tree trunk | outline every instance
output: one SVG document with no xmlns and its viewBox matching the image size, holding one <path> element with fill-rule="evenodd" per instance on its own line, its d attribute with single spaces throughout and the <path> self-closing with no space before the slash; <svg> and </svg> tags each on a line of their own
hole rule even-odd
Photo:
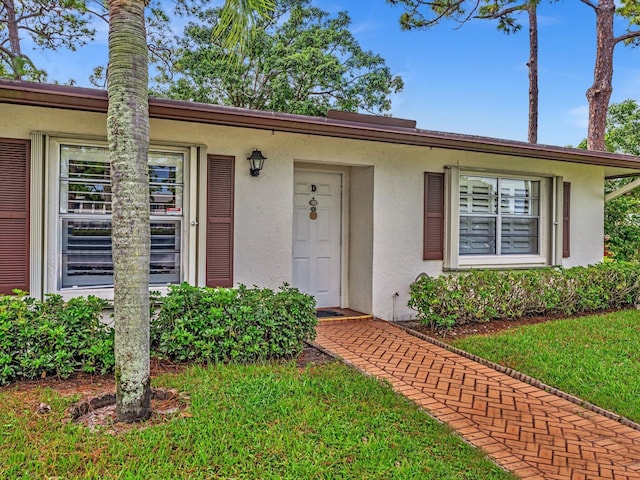
<svg viewBox="0 0 640 480">
<path fill-rule="evenodd" d="M 4 3 L 7 10 L 7 28 L 8 32 L 9 48 L 11 56 L 11 64 L 13 71 L 13 79 L 21 80 L 23 75 L 23 68 L 20 63 L 20 60 L 22 56 L 19 34 L 18 25 L 16 18 L 15 4 L 14 0 L 5 0 Z"/>
<path fill-rule="evenodd" d="M 615 10 L 614 0 L 600 0 L 596 10 L 596 24 L 597 46 L 593 85 L 587 90 L 586 94 L 589 104 L 589 119 L 587 140 L 588 150 L 606 151 L 605 137 L 607 110 L 612 92 L 613 62 L 613 56 L 615 44 L 614 29 L 613 29 Z"/>
<path fill-rule="evenodd" d="M 144 2 L 137 0 L 109 0 L 109 62 L 107 84 L 109 101 L 107 125 L 111 165 L 112 191 L 112 247 L 114 270 L 114 300 L 115 346 L 118 421 L 129 422 L 147 419 L 150 415 L 149 340 L 149 308 L 150 216 L 148 165 L 149 124 L 148 109 L 148 59 L 144 15 Z"/>
<path fill-rule="evenodd" d="M 537 16 L 537 2 L 530 2 L 527 8 L 529 19 L 530 55 L 528 64 L 529 74 L 529 112 L 528 135 L 528 141 L 531 143 L 537 143 L 538 139 L 538 100 L 539 96 L 538 83 L 538 39 Z"/>
</svg>

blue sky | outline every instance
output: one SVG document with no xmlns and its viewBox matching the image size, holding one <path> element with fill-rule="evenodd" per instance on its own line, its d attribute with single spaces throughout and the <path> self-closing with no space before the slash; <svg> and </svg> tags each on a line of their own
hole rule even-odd
<svg viewBox="0 0 640 480">
<path fill-rule="evenodd" d="M 495 22 L 474 20 L 457 29 L 455 24 L 444 24 L 428 30 L 406 32 L 400 31 L 398 19 L 403 9 L 389 5 L 383 0 L 354 1 L 336 0 L 314 0 L 315 5 L 331 12 L 347 10 L 353 19 L 352 29 L 362 47 L 383 55 L 394 74 L 403 76 L 405 89 L 393 97 L 392 116 L 417 120 L 418 128 L 527 141 L 528 81 L 526 63 L 528 59 L 528 34 L 525 28 L 513 36 L 498 32 Z M 592 84 L 595 50 L 595 16 L 592 10 L 579 1 L 542 4 L 539 10 L 540 101 L 539 142 L 554 145 L 575 145 L 586 136 L 587 106 L 585 91 Z M 94 66 L 107 63 L 106 25 L 100 25 L 96 42 L 75 52 L 49 52 L 35 56 L 39 65 L 49 72 L 49 81 L 67 82 L 71 77 L 81 86 L 90 86 L 88 78 Z M 613 103 L 629 98 L 640 99 L 640 49 L 617 45 L 615 54 Z M 624 32 L 625 24 L 619 24 L 617 34 Z M 181 22 L 173 28 L 179 30 Z"/>
</svg>

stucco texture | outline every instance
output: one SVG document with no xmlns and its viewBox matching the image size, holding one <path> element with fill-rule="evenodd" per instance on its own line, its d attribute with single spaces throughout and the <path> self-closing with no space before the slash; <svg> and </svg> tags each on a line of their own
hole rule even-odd
<svg viewBox="0 0 640 480">
<path fill-rule="evenodd" d="M 310 166 L 344 172 L 345 187 L 343 209 L 342 306 L 363 310 L 380 318 L 397 320 L 410 318 L 416 314 L 407 307 L 409 285 L 419 274 L 438 275 L 442 273 L 442 261 L 423 261 L 423 181 L 425 171 L 442 172 L 446 166 L 556 177 L 572 184 L 571 215 L 571 257 L 563 260 L 563 266 L 585 265 L 601 261 L 603 248 L 604 167 L 499 155 L 264 130 L 151 119 L 151 145 L 178 145 L 203 147 L 208 154 L 235 156 L 234 279 L 236 283 L 276 288 L 285 282 L 291 283 L 292 269 L 293 174 L 295 169 Z M 106 136 L 106 115 L 57 109 L 0 104 L 0 137 L 28 139 L 33 131 L 77 139 L 91 137 L 104 140 Z M 196 233 L 190 225 L 207 206 L 200 191 L 194 205 L 189 205 L 190 218 L 185 219 L 183 248 L 187 248 Z M 251 177 L 246 159 L 256 147 L 268 158 L 259 177 Z M 204 259 L 204 246 L 193 241 L 198 251 L 197 259 Z M 51 205 L 32 205 L 32 210 L 55 208 Z M 55 225 L 48 225 L 47 235 L 55 235 Z M 44 271 L 55 268 L 56 261 L 50 260 Z M 202 172 L 202 166 L 190 165 L 191 169 Z M 197 272 L 196 265 L 190 265 L 188 271 Z M 205 279 L 196 278 L 201 285 Z"/>
</svg>

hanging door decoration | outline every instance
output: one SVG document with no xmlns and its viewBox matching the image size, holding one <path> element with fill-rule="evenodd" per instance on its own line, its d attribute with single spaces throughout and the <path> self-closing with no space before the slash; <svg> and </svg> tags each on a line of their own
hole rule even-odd
<svg viewBox="0 0 640 480">
<path fill-rule="evenodd" d="M 314 198 L 316 197 L 311 197 L 313 198 L 309 201 L 310 209 L 310 214 L 309 216 L 311 220 L 316 220 L 318 215 L 317 213 L 317 209 L 318 201 Z"/>
</svg>

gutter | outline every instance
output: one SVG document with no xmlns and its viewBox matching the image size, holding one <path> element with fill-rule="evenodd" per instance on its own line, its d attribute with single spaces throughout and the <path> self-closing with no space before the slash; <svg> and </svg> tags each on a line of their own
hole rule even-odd
<svg viewBox="0 0 640 480">
<path fill-rule="evenodd" d="M 367 122 L 368 115 L 353 115 L 345 117 L 349 120 L 288 114 L 165 99 L 149 98 L 149 113 L 151 118 L 258 129 L 350 139 L 495 154 L 640 170 L 640 157 L 603 152 L 597 152 L 571 148 L 544 145 L 478 136 L 448 133 L 386 124 L 379 121 L 375 123 Z M 93 112 L 106 113 L 108 105 L 107 92 L 100 90 L 8 80 L 0 80 L 0 103 L 15 104 Z"/>
</svg>

